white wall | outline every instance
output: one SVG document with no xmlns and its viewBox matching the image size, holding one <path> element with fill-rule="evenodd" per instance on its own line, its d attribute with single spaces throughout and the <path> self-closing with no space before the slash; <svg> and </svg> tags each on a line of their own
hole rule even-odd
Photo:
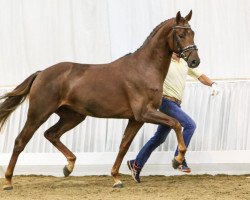
<svg viewBox="0 0 250 200">
<path fill-rule="evenodd" d="M 25 0 L 21 1 L 11 0 L 0 0 L 0 25 L 1 29 L 0 34 L 0 85 L 17 85 L 33 72 L 37 70 L 42 70 L 49 66 L 62 61 L 71 61 L 83 63 L 102 63 L 110 60 L 110 47 L 108 13 L 106 1 L 94 0 L 35 0 Z"/>
<path fill-rule="evenodd" d="M 250 52 L 250 41 L 248 37 L 250 30 L 250 1 L 246 0 L 181 0 L 177 1 L 173 0 L 35 0 L 24 0 L 20 1 L 12 0 L 0 0 L 0 86 L 7 85 L 15 85 L 19 83 L 30 74 L 37 70 L 41 70 L 60 61 L 69 61 L 85 63 L 101 63 L 113 60 L 127 53 L 135 50 L 140 46 L 156 25 L 169 18 L 174 17 L 179 9 L 184 16 L 192 9 L 193 11 L 192 27 L 196 34 L 195 39 L 201 59 L 201 69 L 212 78 L 250 78 L 250 69 L 248 65 L 248 56 Z"/>
</svg>

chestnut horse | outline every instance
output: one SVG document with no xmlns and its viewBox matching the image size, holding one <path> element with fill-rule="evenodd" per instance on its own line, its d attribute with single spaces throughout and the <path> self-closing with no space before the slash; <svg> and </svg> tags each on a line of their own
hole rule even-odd
<svg viewBox="0 0 250 200">
<path fill-rule="evenodd" d="M 35 73 L 30 76 L 12 91 L 4 95 L 1 99 L 5 99 L 0 106 L 0 126 L 1 128 L 11 112 L 15 110 L 17 106 L 21 104 L 29 93 L 29 107 L 26 122 L 21 132 L 16 138 L 11 158 L 5 174 L 5 184 L 3 189 L 8 190 L 13 189 L 12 182 L 13 172 L 19 155 L 23 150 L 37 129 L 55 112 L 60 118 L 59 121 L 45 132 L 44 135 L 58 150 L 62 152 L 69 163 L 64 168 L 64 175 L 68 176 L 73 170 L 76 159 L 75 155 L 60 141 L 60 137 L 66 132 L 73 128 L 84 120 L 88 116 L 103 118 L 120 118 L 129 119 L 126 129 L 119 148 L 119 152 L 112 168 L 111 175 L 113 176 L 115 183 L 113 187 L 122 187 L 123 185 L 118 175 L 119 169 L 122 161 L 135 135 L 145 122 L 166 125 L 174 129 L 178 142 L 179 154 L 175 158 L 175 166 L 182 163 L 186 150 L 182 134 L 182 128 L 179 122 L 157 110 L 161 103 L 163 88 L 163 83 L 168 71 L 173 51 L 187 61 L 189 67 L 193 68 L 198 66 L 200 61 L 194 41 L 194 33 L 188 23 L 192 15 L 192 10 L 186 17 L 182 17 L 179 11 L 174 18 L 170 19 L 163 22 L 156 27 L 148 37 L 140 48 L 133 53 L 127 55 L 107 64 L 82 64 L 67 62 L 57 64 L 46 69 Z"/>
</svg>

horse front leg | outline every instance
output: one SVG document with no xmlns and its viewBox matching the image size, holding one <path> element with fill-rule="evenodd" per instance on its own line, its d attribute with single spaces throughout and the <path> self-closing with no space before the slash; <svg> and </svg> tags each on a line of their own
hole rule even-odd
<svg viewBox="0 0 250 200">
<path fill-rule="evenodd" d="M 183 162 L 185 155 L 186 151 L 186 147 L 182 133 L 182 128 L 180 123 L 175 119 L 163 113 L 152 108 L 150 109 L 149 109 L 143 114 L 142 115 L 142 120 L 145 122 L 149 123 L 153 123 L 165 125 L 170 126 L 175 131 L 177 139 L 178 144 L 178 148 L 179 152 L 178 154 L 173 161 L 173 163 L 172 163 L 174 168 L 177 169 L 179 165 Z"/>
<path fill-rule="evenodd" d="M 115 188 L 122 188 L 123 186 L 123 184 L 118 176 L 120 166 L 124 157 L 127 152 L 129 147 L 133 140 L 135 136 L 144 123 L 142 122 L 135 121 L 134 119 L 130 119 L 124 133 L 119 149 L 119 152 L 117 156 L 114 164 L 112 168 L 111 174 L 114 179 L 115 183 L 113 186 Z"/>
</svg>

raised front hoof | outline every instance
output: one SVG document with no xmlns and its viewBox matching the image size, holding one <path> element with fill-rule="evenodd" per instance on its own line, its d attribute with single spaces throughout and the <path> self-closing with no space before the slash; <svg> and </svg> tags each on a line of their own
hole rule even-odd
<svg viewBox="0 0 250 200">
<path fill-rule="evenodd" d="M 13 186 L 11 185 L 4 185 L 3 188 L 3 190 L 7 190 L 5 191 L 9 190 L 13 190 Z"/>
<path fill-rule="evenodd" d="M 64 176 L 67 177 L 71 174 L 71 170 L 70 172 L 65 164 L 65 167 L 63 169 Z"/>
<path fill-rule="evenodd" d="M 122 182 L 120 181 L 116 183 L 113 185 L 113 188 L 123 188 L 124 186 Z"/>
<path fill-rule="evenodd" d="M 174 158 L 172 161 L 172 166 L 175 170 L 176 169 L 182 164 L 180 163 Z"/>
</svg>

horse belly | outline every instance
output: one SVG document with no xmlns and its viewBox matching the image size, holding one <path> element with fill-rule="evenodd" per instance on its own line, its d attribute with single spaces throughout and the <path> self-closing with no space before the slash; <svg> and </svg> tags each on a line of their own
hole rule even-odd
<svg viewBox="0 0 250 200">
<path fill-rule="evenodd" d="M 90 95 L 88 95 L 74 96 L 76 97 L 71 96 L 70 101 L 68 102 L 73 109 L 79 112 L 84 115 L 93 116 L 91 117 L 108 118 L 130 118 L 134 115 L 127 101 L 123 98 L 111 94 L 107 94 L 103 96 L 99 93 L 95 93 L 95 95 L 91 95 L 90 93 L 86 93 Z"/>
<path fill-rule="evenodd" d="M 108 101 L 107 97 L 105 100 L 99 100 L 93 99 L 95 100 L 88 101 L 83 105 L 83 109 L 86 114 L 90 116 L 104 118 L 131 118 L 133 115 L 132 111 L 126 104 L 122 103 L 119 101 Z"/>
</svg>

